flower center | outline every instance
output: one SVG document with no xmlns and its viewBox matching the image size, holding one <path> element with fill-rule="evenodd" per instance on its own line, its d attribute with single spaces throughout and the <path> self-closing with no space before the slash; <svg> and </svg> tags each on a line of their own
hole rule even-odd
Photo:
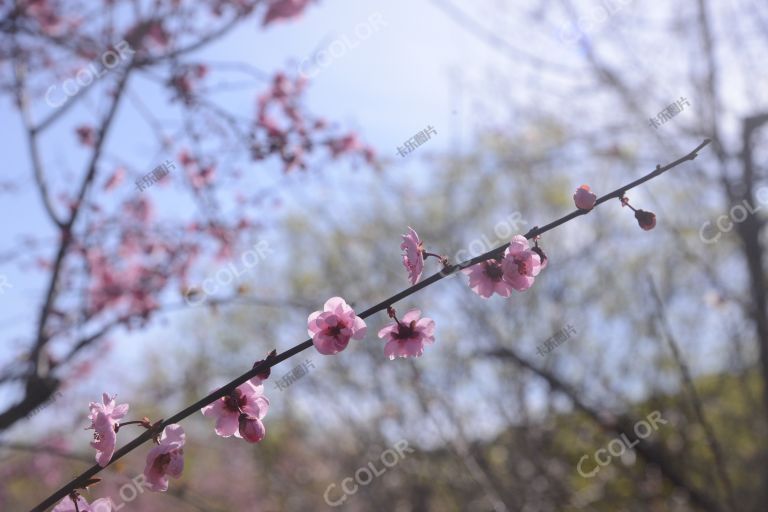
<svg viewBox="0 0 768 512">
<path fill-rule="evenodd" d="M 517 264 L 519 274 L 524 275 L 529 275 L 528 264 L 527 258 L 520 256 L 515 256 L 513 261 Z"/>
<path fill-rule="evenodd" d="M 393 336 L 394 338 L 400 340 L 406 340 L 415 337 L 415 329 L 416 321 L 414 320 L 408 324 L 398 323 L 398 328 L 397 332 Z"/>
<path fill-rule="evenodd" d="M 247 399 L 243 392 L 239 389 L 236 388 L 233 393 L 225 398 L 225 406 L 229 411 L 236 412 L 240 412 L 242 407 L 246 405 Z"/>
<path fill-rule="evenodd" d="M 159 473 L 164 474 L 171 460 L 171 455 L 168 453 L 164 453 L 156 458 L 152 465 L 153 469 Z"/>
<path fill-rule="evenodd" d="M 487 277 L 493 281 L 501 281 L 503 275 L 503 271 L 501 265 L 499 261 L 485 261 L 485 267 L 484 272 Z"/>
<path fill-rule="evenodd" d="M 334 326 L 326 328 L 325 335 L 332 337 L 338 337 L 342 330 L 346 328 L 346 323 L 341 321 L 337 321 L 339 322 Z"/>
</svg>

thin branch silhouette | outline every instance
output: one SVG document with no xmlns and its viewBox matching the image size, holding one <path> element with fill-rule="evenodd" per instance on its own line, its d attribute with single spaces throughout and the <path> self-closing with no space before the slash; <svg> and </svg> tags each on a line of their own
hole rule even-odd
<svg viewBox="0 0 768 512">
<path fill-rule="evenodd" d="M 43 512 L 77 489 L 82 488 L 89 479 L 161 432 L 166 426 L 177 423 L 217 400 L 232 393 L 235 388 L 280 363 L 313 346 L 312 338 L 301 343 L 273 357 L 266 359 L 219 389 L 204 397 L 167 419 L 159 420 L 150 428 L 115 452 L 107 466 L 102 467 L 96 464 L 59 489 L 31 510 L 31 512 Z M 358 316 L 364 319 L 393 305 L 403 299 L 465 268 L 490 259 L 499 258 L 510 244 L 506 243 L 468 260 L 455 264 L 445 266 L 441 271 L 363 311 Z M 621 199 L 627 191 L 640 185 L 687 161 L 692 161 L 698 156 L 698 152 L 710 143 L 711 139 L 706 139 L 686 155 L 664 166 L 657 165 L 654 171 L 597 199 L 593 208 L 612 199 Z M 582 215 L 588 214 L 591 210 L 576 210 L 542 227 L 535 226 L 524 235 L 529 240 L 553 229 Z"/>
</svg>

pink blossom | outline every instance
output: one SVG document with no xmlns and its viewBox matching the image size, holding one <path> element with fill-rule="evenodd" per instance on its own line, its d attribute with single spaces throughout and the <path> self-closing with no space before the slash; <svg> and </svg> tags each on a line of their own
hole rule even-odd
<svg viewBox="0 0 768 512">
<path fill-rule="evenodd" d="M 523 235 L 516 235 L 512 239 L 502 262 L 503 279 L 513 287 L 516 291 L 525 291 L 533 285 L 534 278 L 541 270 L 541 260 L 539 255 L 529 248 L 528 240 Z"/>
<path fill-rule="evenodd" d="M 20 5 L 20 9 L 26 9 L 29 15 L 39 23 L 43 32 L 50 35 L 61 32 L 60 29 L 65 28 L 64 19 L 57 14 L 57 7 L 52 2 L 37 0 L 39 1 L 27 2 Z"/>
<path fill-rule="evenodd" d="M 183 446 L 185 442 L 185 434 L 183 428 L 177 424 L 166 426 L 161 435 L 158 444 L 147 455 L 144 473 L 151 490 L 158 492 L 166 492 L 168 487 L 168 475 L 176 478 L 180 477 L 184 467 L 183 454 Z"/>
<path fill-rule="evenodd" d="M 221 398 L 201 409 L 202 415 L 216 418 L 215 432 L 222 437 L 229 437 L 233 435 L 251 442 L 258 442 L 264 437 L 265 429 L 261 421 L 267 414 L 270 402 L 263 394 L 262 378 L 256 377 L 239 386 L 229 395 Z M 261 433 L 259 438 L 256 432 Z"/>
<path fill-rule="evenodd" d="M 378 338 L 387 339 L 385 347 L 385 354 L 391 361 L 397 357 L 420 357 L 423 353 L 424 345 L 434 343 L 434 332 L 435 324 L 433 320 L 427 317 L 421 318 L 421 311 L 417 309 L 412 309 L 405 314 L 402 320 L 386 326 L 378 332 Z"/>
<path fill-rule="evenodd" d="M 111 459 L 115 450 L 118 420 L 124 417 L 130 407 L 128 403 L 116 405 L 115 399 L 104 392 L 102 399 L 102 403 L 91 402 L 89 418 L 91 421 L 91 426 L 87 429 L 94 429 L 94 440 L 90 443 L 92 447 L 96 449 L 96 460 L 99 465 L 103 467 L 107 465 Z"/>
<path fill-rule="evenodd" d="M 362 146 L 355 133 L 351 133 L 345 136 L 337 138 L 331 138 L 326 142 L 331 152 L 332 158 L 337 158 L 346 153 L 362 149 Z"/>
<path fill-rule="evenodd" d="M 581 185 L 576 191 L 573 197 L 576 207 L 582 210 L 591 210 L 594 206 L 597 198 L 596 194 L 592 193 L 588 185 Z"/>
<path fill-rule="evenodd" d="M 151 40 L 155 42 L 158 46 L 163 47 L 167 46 L 169 42 L 169 33 L 163 25 L 161 21 L 155 21 L 150 24 L 149 29 L 147 34 Z"/>
<path fill-rule="evenodd" d="M 495 293 L 503 297 L 509 297 L 513 287 L 503 279 L 503 272 L 501 259 L 492 259 L 474 265 L 461 271 L 469 276 L 469 286 L 474 292 L 484 298 L 489 298 Z"/>
<path fill-rule="evenodd" d="M 345 349 L 350 339 L 363 339 L 367 331 L 366 324 L 341 297 L 332 297 L 325 302 L 323 311 L 314 311 L 308 318 L 308 332 L 311 337 L 315 346 L 320 353 L 326 355 L 333 355 Z"/>
<path fill-rule="evenodd" d="M 419 281 L 424 267 L 424 262 L 423 245 L 417 233 L 410 227 L 408 227 L 408 234 L 402 235 L 403 241 L 400 246 L 403 251 L 402 260 L 405 267 L 409 274 L 409 281 L 414 285 Z"/>
<path fill-rule="evenodd" d="M 102 498 L 95 500 L 91 505 L 81 496 L 77 496 L 77 507 L 75 507 L 75 503 L 70 496 L 67 496 L 55 506 L 52 512 L 111 512 L 114 508 L 111 500 L 107 498 Z"/>
<path fill-rule="evenodd" d="M 268 10 L 263 20 L 263 25 L 265 26 L 277 20 L 281 19 L 288 20 L 300 16 L 309 3 L 309 0 L 271 0 Z"/>
<path fill-rule="evenodd" d="M 88 146 L 93 146 L 95 143 L 95 132 L 93 128 L 87 125 L 83 125 L 76 128 L 76 132 L 79 140 L 81 144 Z"/>
<path fill-rule="evenodd" d="M 105 191 L 109 191 L 115 188 L 120 185 L 123 181 L 125 176 L 125 169 L 119 166 L 108 179 L 104 185 L 103 190 Z"/>
</svg>

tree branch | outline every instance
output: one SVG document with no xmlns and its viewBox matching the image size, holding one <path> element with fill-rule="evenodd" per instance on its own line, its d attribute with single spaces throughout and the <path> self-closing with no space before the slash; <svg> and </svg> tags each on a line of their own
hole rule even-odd
<svg viewBox="0 0 768 512">
<path fill-rule="evenodd" d="M 724 489 L 729 510 L 733 512 L 737 510 L 735 505 L 732 485 L 726 467 L 721 447 L 710 423 L 705 416 L 702 403 L 694 385 L 688 366 L 682 358 L 676 341 L 671 331 L 665 312 L 665 307 L 652 277 L 649 275 L 649 282 L 663 336 L 669 346 L 682 377 L 683 382 L 693 406 L 694 412 L 705 433 L 706 438 L 715 460 L 715 470 Z"/>
<path fill-rule="evenodd" d="M 157 422 L 155 427 L 147 430 L 115 452 L 107 467 L 149 440 L 167 426 L 181 421 L 222 397 L 229 395 L 235 388 L 285 360 L 313 346 L 312 339 L 308 339 L 271 359 L 263 361 L 219 389 L 202 398 L 171 417 Z M 430 285 L 464 268 L 502 255 L 510 243 L 506 243 L 481 255 L 458 264 L 450 265 L 441 271 L 373 306 L 358 315 L 362 318 L 367 318 Z M 665 172 L 685 162 L 696 158 L 700 150 L 710 143 L 710 139 L 706 139 L 688 154 L 664 166 L 658 166 L 649 174 L 599 198 L 596 202 L 595 207 L 613 198 L 620 198 L 629 190 L 659 176 Z M 94 465 L 51 495 L 34 508 L 31 512 L 42 512 L 54 505 L 73 490 L 81 487 L 92 477 L 104 469 L 98 465 Z M 577 210 L 540 228 L 536 226 L 524 235 L 528 239 L 532 239 L 590 211 Z M 710 503 L 706 510 L 714 511 L 719 510 Z M 682 481 L 682 476 L 673 474 L 678 480 Z M 708 503 L 702 496 L 701 503 Z"/>
</svg>

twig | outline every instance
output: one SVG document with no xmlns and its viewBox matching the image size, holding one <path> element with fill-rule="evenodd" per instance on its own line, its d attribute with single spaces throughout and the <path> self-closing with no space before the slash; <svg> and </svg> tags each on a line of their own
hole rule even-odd
<svg viewBox="0 0 768 512">
<path fill-rule="evenodd" d="M 652 277 L 648 276 L 649 284 L 656 307 L 658 319 L 662 330 L 663 337 L 667 342 L 681 374 L 684 385 L 687 391 L 697 418 L 703 429 L 709 446 L 715 459 L 715 471 L 724 488 L 729 509 L 733 512 L 737 510 L 735 505 L 732 485 L 726 469 L 722 449 L 711 425 L 704 413 L 702 402 L 694 385 L 688 366 L 682 358 L 678 346 L 666 317 L 664 304 Z"/>
<path fill-rule="evenodd" d="M 107 467 L 152 438 L 153 434 L 162 430 L 165 426 L 177 423 L 217 400 L 232 393 L 235 388 L 281 362 L 313 346 L 311 338 L 286 351 L 260 363 L 222 387 L 187 407 L 171 417 L 157 423 L 157 428 L 146 431 L 115 452 Z M 366 318 L 393 305 L 399 301 L 436 282 L 464 268 L 502 255 L 510 243 L 506 243 L 483 254 L 463 262 L 445 267 L 443 270 L 373 306 L 358 315 L 362 318 Z M 595 207 L 613 198 L 621 198 L 629 190 L 658 176 L 682 163 L 696 158 L 700 150 L 710 143 L 710 139 L 706 139 L 692 151 L 664 167 L 658 166 L 649 174 L 599 198 L 596 202 Z M 42 512 L 55 504 L 75 489 L 81 487 L 92 477 L 104 469 L 98 465 L 94 465 L 54 493 L 34 508 L 31 512 Z M 535 227 L 523 236 L 529 239 L 538 236 L 590 211 L 577 210 L 542 227 Z"/>
</svg>

